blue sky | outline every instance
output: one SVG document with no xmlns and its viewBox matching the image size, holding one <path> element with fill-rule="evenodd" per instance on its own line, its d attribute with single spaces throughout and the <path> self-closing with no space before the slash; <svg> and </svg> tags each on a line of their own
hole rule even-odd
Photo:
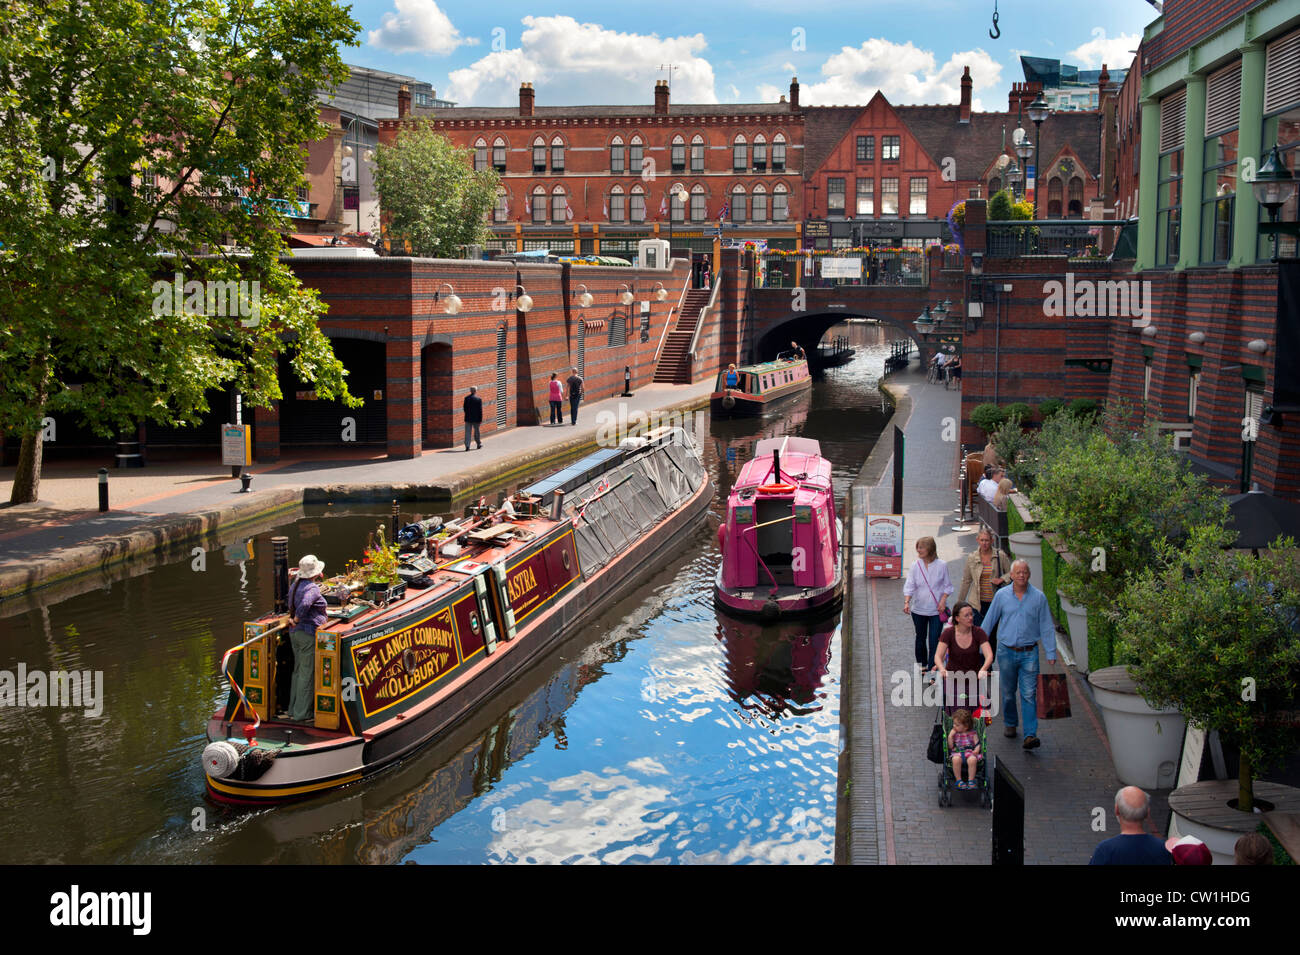
<svg viewBox="0 0 1300 955">
<path fill-rule="evenodd" d="M 412 75 L 432 83 L 440 97 L 475 106 L 514 105 L 521 80 L 534 82 L 538 105 L 650 103 L 655 80 L 669 76 L 660 66 L 671 63 L 674 102 L 774 102 L 797 73 L 803 105 L 864 104 L 879 87 L 893 103 L 956 103 L 962 67 L 971 66 L 976 109 L 1005 109 L 1010 82 L 1024 78 L 1017 58 L 1022 54 L 1052 57 L 1086 68 L 1128 66 L 1144 26 L 1158 15 L 1146 0 L 1095 0 L 1081 5 L 1050 0 L 999 0 L 999 39 L 989 38 L 994 0 L 915 0 L 911 2 L 816 2 L 761 0 L 712 6 L 701 3 L 587 3 L 471 4 L 458 0 L 356 0 L 351 12 L 361 25 L 360 46 L 343 50 L 346 62 Z"/>
</svg>

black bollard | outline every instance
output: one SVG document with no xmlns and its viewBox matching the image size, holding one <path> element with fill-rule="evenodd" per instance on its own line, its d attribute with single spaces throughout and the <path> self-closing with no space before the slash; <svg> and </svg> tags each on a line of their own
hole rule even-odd
<svg viewBox="0 0 1300 955">
<path fill-rule="evenodd" d="M 625 366 L 624 373 L 624 389 L 623 396 L 632 396 L 631 385 L 631 373 L 630 366 Z"/>
<path fill-rule="evenodd" d="M 99 512 L 107 512 L 109 509 L 108 494 L 108 468 L 100 468 L 98 472 Z"/>
<path fill-rule="evenodd" d="M 250 489 L 250 485 L 253 475 L 247 471 L 239 475 L 242 487 L 240 493 L 248 493 Z"/>
</svg>

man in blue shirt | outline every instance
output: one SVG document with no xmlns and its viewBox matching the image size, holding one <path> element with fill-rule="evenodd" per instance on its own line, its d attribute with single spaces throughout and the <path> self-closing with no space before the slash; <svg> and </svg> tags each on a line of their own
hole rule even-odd
<svg viewBox="0 0 1300 955">
<path fill-rule="evenodd" d="M 1012 585 L 998 590 L 981 625 L 985 632 L 992 633 L 998 626 L 996 655 L 999 672 L 1005 736 L 1012 738 L 1017 735 L 1018 718 L 1016 701 L 1017 689 L 1024 708 L 1025 730 L 1023 749 L 1036 749 L 1040 744 L 1037 734 L 1036 690 L 1039 669 L 1038 644 L 1043 643 L 1049 664 L 1056 661 L 1055 629 L 1045 594 L 1029 584 L 1030 572 L 1027 562 L 1020 558 L 1012 563 L 1010 573 Z"/>
<path fill-rule="evenodd" d="M 1114 808 L 1115 815 L 1120 824 L 1120 834 L 1098 844 L 1089 865 L 1173 865 L 1172 856 L 1161 840 L 1144 832 L 1144 822 L 1149 814 L 1149 800 L 1147 794 L 1138 787 L 1128 786 L 1119 790 L 1115 797 Z"/>
</svg>

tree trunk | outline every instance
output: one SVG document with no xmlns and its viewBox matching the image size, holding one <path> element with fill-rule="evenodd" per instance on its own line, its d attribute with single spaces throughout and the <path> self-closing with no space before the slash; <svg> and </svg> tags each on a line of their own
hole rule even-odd
<svg viewBox="0 0 1300 955">
<path fill-rule="evenodd" d="M 1240 757 L 1239 774 L 1238 811 L 1253 812 L 1254 807 L 1253 792 L 1253 768 L 1247 755 L 1243 752 Z"/>
<path fill-rule="evenodd" d="M 33 433 L 28 433 L 23 435 L 10 501 L 11 504 L 32 503 L 37 502 L 43 455 L 43 432 L 39 430 Z"/>
</svg>

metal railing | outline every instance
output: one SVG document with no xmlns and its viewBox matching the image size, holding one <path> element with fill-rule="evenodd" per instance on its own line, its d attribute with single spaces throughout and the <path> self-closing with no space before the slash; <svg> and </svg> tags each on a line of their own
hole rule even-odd
<svg viewBox="0 0 1300 955">
<path fill-rule="evenodd" d="M 782 288 L 798 286 L 806 288 L 825 288 L 847 286 L 906 286 L 923 287 L 929 285 L 929 267 L 927 253 L 917 250 L 864 252 L 859 250 L 832 250 L 828 253 L 784 254 L 770 252 L 759 255 L 759 268 L 755 275 L 755 287 Z M 812 271 L 807 270 L 810 262 Z"/>
<path fill-rule="evenodd" d="M 1123 220 L 1035 220 L 995 221 L 986 223 L 986 255 L 990 258 L 1012 258 L 1029 255 L 1062 255 L 1081 261 L 1105 262 L 1113 258 L 1133 258 L 1133 252 L 1123 231 L 1129 223 Z"/>
</svg>

